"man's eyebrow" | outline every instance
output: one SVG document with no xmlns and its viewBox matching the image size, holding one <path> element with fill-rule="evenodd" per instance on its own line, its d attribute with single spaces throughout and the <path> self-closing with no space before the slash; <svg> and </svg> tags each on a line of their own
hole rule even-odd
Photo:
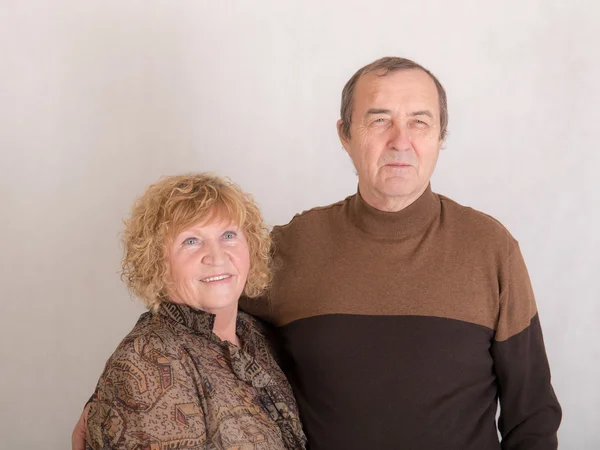
<svg viewBox="0 0 600 450">
<path fill-rule="evenodd" d="M 366 112 L 366 116 L 372 115 L 383 114 L 390 114 L 393 112 L 392 111 L 388 109 L 378 108 L 371 108 Z M 427 116 L 433 119 L 433 115 L 431 111 L 427 110 L 419 110 L 412 112 L 407 115 L 411 117 L 420 116 Z"/>
<path fill-rule="evenodd" d="M 432 118 L 433 118 L 433 114 L 428 110 L 420 110 L 408 114 L 408 116 L 412 117 L 424 115 L 429 117 Z"/>
<path fill-rule="evenodd" d="M 368 116 L 368 115 L 385 114 L 391 114 L 391 110 L 387 109 L 375 108 L 370 108 L 366 113 L 365 115 Z"/>
</svg>

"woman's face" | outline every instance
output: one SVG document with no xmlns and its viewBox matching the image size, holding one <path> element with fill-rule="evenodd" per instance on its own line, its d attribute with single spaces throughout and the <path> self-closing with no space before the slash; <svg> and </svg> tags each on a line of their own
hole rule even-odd
<svg viewBox="0 0 600 450">
<path fill-rule="evenodd" d="M 248 243 L 242 229 L 236 223 L 226 220 L 215 220 L 196 224 L 176 235 L 168 250 L 171 286 L 168 292 L 170 300 L 175 303 L 185 304 L 214 314 L 237 309 L 238 301 L 247 280 L 250 262 Z"/>
</svg>

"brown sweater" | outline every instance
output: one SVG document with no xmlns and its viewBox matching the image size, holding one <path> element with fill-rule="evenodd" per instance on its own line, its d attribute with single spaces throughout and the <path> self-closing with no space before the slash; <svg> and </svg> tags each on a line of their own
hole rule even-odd
<svg viewBox="0 0 600 450">
<path fill-rule="evenodd" d="M 273 229 L 276 275 L 268 297 L 246 301 L 244 309 L 277 325 L 288 364 L 286 369 L 300 408 L 300 412 L 311 450 L 391 449 L 456 450 L 548 450 L 557 448 L 557 432 L 562 412 L 554 394 L 531 284 L 517 242 L 499 222 L 486 215 L 432 192 L 430 187 L 416 202 L 398 213 L 381 212 L 367 205 L 358 193 L 330 206 L 313 209 L 296 216 L 289 224 Z M 499 427 L 503 438 L 500 446 L 495 421 L 498 397 L 502 406 Z"/>
</svg>

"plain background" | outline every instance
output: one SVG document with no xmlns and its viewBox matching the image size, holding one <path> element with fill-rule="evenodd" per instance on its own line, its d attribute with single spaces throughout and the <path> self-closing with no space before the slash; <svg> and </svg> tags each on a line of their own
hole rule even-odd
<svg viewBox="0 0 600 450">
<path fill-rule="evenodd" d="M 559 439 L 564 450 L 600 449 L 600 286 L 600 242 L 597 231 L 600 220 L 600 132 L 599 51 L 600 7 L 596 1 L 355 1 L 152 1 L 0 0 L 0 190 L 2 213 L 0 222 L 2 311 L 0 315 L 0 447 L 7 449 L 69 449 L 71 431 L 109 356 L 143 311 L 119 281 L 121 218 L 127 214 L 134 198 L 161 175 L 208 170 L 228 176 L 255 195 L 269 224 L 285 223 L 302 210 L 336 201 L 355 193 L 357 180 L 335 132 L 342 86 L 357 68 L 383 55 L 409 56 L 432 70 L 443 83 L 449 95 L 449 136 L 432 182 L 434 190 L 499 218 L 520 242 L 536 293 L 556 391 L 565 411 Z"/>
</svg>

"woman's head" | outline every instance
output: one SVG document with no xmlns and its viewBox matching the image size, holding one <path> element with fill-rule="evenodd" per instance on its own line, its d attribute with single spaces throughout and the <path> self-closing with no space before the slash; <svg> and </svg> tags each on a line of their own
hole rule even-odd
<svg viewBox="0 0 600 450">
<path fill-rule="evenodd" d="M 125 222 L 126 227 L 123 235 L 124 257 L 122 264 L 122 277 L 132 293 L 141 298 L 149 309 L 155 310 L 161 301 L 169 300 L 208 310 L 224 307 L 236 300 L 242 292 L 249 297 L 256 297 L 265 289 L 271 279 L 270 260 L 270 237 L 259 210 L 252 197 L 230 181 L 213 175 L 201 173 L 163 178 L 149 187 L 135 203 L 130 217 Z"/>
</svg>

